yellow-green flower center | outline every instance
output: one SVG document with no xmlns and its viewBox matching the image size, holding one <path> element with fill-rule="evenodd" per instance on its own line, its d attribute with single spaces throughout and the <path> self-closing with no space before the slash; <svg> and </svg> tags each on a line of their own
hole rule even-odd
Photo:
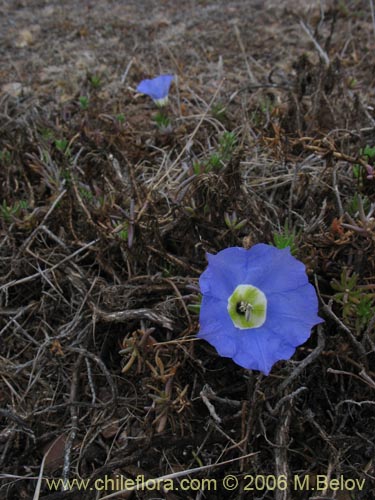
<svg viewBox="0 0 375 500">
<path fill-rule="evenodd" d="M 266 319 L 267 301 L 266 297 L 261 290 L 251 285 L 238 285 L 228 300 L 228 312 L 235 326 L 240 329 L 258 328 L 263 325 Z"/>
</svg>

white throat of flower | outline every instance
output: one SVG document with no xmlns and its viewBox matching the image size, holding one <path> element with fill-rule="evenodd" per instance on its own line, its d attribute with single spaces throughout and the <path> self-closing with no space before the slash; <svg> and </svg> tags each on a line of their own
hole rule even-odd
<svg viewBox="0 0 375 500">
<path fill-rule="evenodd" d="M 236 328 L 243 329 L 257 328 L 263 325 L 266 319 L 267 305 L 267 301 L 266 297 L 262 291 L 254 286 L 242 284 L 238 285 L 228 300 L 227 310 Z"/>
<path fill-rule="evenodd" d="M 161 108 L 167 105 L 169 101 L 169 97 L 168 95 L 162 98 L 154 99 L 155 104 L 159 107 Z"/>
</svg>

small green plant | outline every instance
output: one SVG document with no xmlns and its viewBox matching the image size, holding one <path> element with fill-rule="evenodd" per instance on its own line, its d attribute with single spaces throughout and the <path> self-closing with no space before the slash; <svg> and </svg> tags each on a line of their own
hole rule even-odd
<svg viewBox="0 0 375 500">
<path fill-rule="evenodd" d="M 221 122 L 223 122 L 226 118 L 226 110 L 225 106 L 221 103 L 220 102 L 212 105 L 211 110 L 212 116 L 217 120 Z"/>
<path fill-rule="evenodd" d="M 78 189 L 80 194 L 82 198 L 86 199 L 88 202 L 92 202 L 94 200 L 94 196 L 90 189 L 87 188 L 83 186 L 80 186 Z"/>
<path fill-rule="evenodd" d="M 356 78 L 354 77 L 350 77 L 347 82 L 347 85 L 349 89 L 355 89 L 355 88 L 358 84 L 358 82 Z"/>
<path fill-rule="evenodd" d="M 358 304 L 356 312 L 357 317 L 356 326 L 357 331 L 359 331 L 366 327 L 374 315 L 375 309 L 373 301 L 373 297 L 368 294 L 366 295 L 362 295 Z"/>
<path fill-rule="evenodd" d="M 371 165 L 375 164 L 375 146 L 373 147 L 366 145 L 366 147 L 360 149 L 359 154 L 361 158 L 364 162 L 368 164 L 368 167 L 364 168 L 363 164 L 354 164 L 352 168 L 353 170 L 353 176 L 357 181 L 360 188 L 364 187 L 363 186 L 363 180 L 365 172 L 367 168 L 371 171 L 372 170 Z M 369 171 L 366 172 L 369 174 Z"/>
<path fill-rule="evenodd" d="M 202 298 L 202 294 L 198 294 L 196 295 L 198 296 L 194 297 L 194 301 L 190 304 L 187 305 L 188 310 L 196 314 L 199 314 L 201 307 Z"/>
<path fill-rule="evenodd" d="M 154 119 L 154 121 L 158 129 L 163 130 L 168 129 L 171 123 L 169 119 L 162 110 L 160 110 L 155 114 Z"/>
<path fill-rule="evenodd" d="M 360 300 L 360 293 L 357 289 L 357 283 L 358 277 L 355 273 L 351 275 L 348 269 L 344 269 L 341 273 L 340 277 L 340 281 L 334 279 L 331 283 L 331 286 L 336 292 L 333 297 L 334 301 L 342 305 L 342 309 L 343 317 L 345 320 L 349 317 L 355 314 L 355 311 Z"/>
<path fill-rule="evenodd" d="M 118 233 L 120 238 L 125 241 L 127 241 L 128 237 L 128 230 L 129 229 L 125 228 L 123 229 Z"/>
<path fill-rule="evenodd" d="M 53 141 L 54 139 L 54 134 L 53 130 L 47 128 L 43 128 L 40 132 L 42 136 L 45 141 Z"/>
<path fill-rule="evenodd" d="M 116 232 L 117 234 L 122 240 L 127 241 L 129 232 L 128 231 L 128 222 L 126 221 L 116 221 L 113 223 L 115 228 L 119 228 L 121 225 L 121 227 L 122 228 L 117 231 Z"/>
<path fill-rule="evenodd" d="M 239 231 L 241 229 L 247 224 L 247 220 L 245 219 L 239 222 L 238 221 L 237 215 L 235 211 L 233 211 L 232 214 L 228 214 L 226 211 L 224 215 L 224 220 L 227 227 L 233 232 Z"/>
<path fill-rule="evenodd" d="M 202 173 L 207 173 L 213 170 L 217 171 L 223 168 L 230 160 L 235 149 L 237 142 L 237 138 L 235 133 L 231 132 L 225 131 L 220 137 L 218 141 L 218 145 L 215 151 L 211 154 L 207 160 L 200 162 L 195 162 L 193 165 L 193 171 L 196 176 Z"/>
<path fill-rule="evenodd" d="M 123 114 L 118 114 L 117 116 L 116 114 L 116 120 L 119 122 L 117 123 L 123 124 L 125 121 L 125 115 Z"/>
<path fill-rule="evenodd" d="M 168 263 L 165 263 L 162 269 L 162 274 L 163 278 L 168 278 L 172 277 L 175 270 L 173 265 L 172 264 L 167 262 Z"/>
<path fill-rule="evenodd" d="M 194 175 L 198 175 L 202 173 L 202 164 L 199 162 L 194 162 L 193 165 L 193 171 Z"/>
<path fill-rule="evenodd" d="M 89 98 L 86 96 L 82 96 L 80 97 L 79 98 L 79 104 L 81 109 L 83 110 L 87 110 L 89 106 Z"/>
<path fill-rule="evenodd" d="M 72 180 L 72 176 L 71 172 L 67 169 L 62 169 L 61 172 L 61 178 L 65 181 L 67 185 L 70 185 Z"/>
<path fill-rule="evenodd" d="M 347 208 L 348 213 L 353 217 L 357 215 L 360 209 L 360 206 L 362 202 L 363 209 L 366 211 L 369 211 L 371 207 L 371 203 L 368 197 L 364 196 L 360 197 L 359 193 L 355 193 L 350 202 Z"/>
<path fill-rule="evenodd" d="M 340 281 L 333 279 L 330 286 L 337 292 L 333 296 L 333 301 L 341 305 L 343 318 L 345 321 L 354 322 L 357 333 L 367 326 L 368 323 L 375 313 L 374 299 L 375 295 L 374 293 L 369 293 L 366 286 L 362 286 L 358 284 L 358 276 L 356 273 L 350 274 L 349 269 L 344 269 L 340 276 Z"/>
<path fill-rule="evenodd" d="M 264 125 L 269 122 L 270 115 L 271 115 L 275 108 L 275 105 L 273 101 L 270 97 L 266 96 L 266 97 L 260 99 L 256 108 L 252 110 L 251 117 L 251 121 L 254 126 L 259 127 Z"/>
<path fill-rule="evenodd" d="M 237 142 L 237 138 L 235 133 L 231 132 L 225 131 L 219 140 L 219 153 L 221 156 L 223 161 L 226 162 L 230 160 L 236 146 Z"/>
<path fill-rule="evenodd" d="M 265 115 L 269 114 L 273 111 L 274 107 L 274 105 L 271 99 L 267 96 L 263 99 L 261 99 L 259 104 L 261 112 Z"/>
<path fill-rule="evenodd" d="M 339 0 L 338 3 L 338 9 L 340 13 L 343 17 L 348 17 L 351 13 L 344 0 Z"/>
<path fill-rule="evenodd" d="M 375 227 L 375 221 L 373 217 L 373 213 L 375 209 L 375 205 L 370 203 L 367 197 L 362 198 L 358 193 L 353 199 L 351 203 L 351 208 L 354 212 L 352 217 L 347 211 L 346 216 L 350 223 L 341 223 L 342 227 L 349 229 L 367 238 L 372 237 L 373 231 Z"/>
<path fill-rule="evenodd" d="M 359 164 L 353 164 L 352 168 L 353 170 L 353 174 L 354 178 L 358 181 L 361 181 L 362 179 L 363 166 Z"/>
<path fill-rule="evenodd" d="M 90 82 L 93 88 L 98 89 L 101 85 L 102 84 L 101 79 L 99 75 L 92 75 L 90 78 Z"/>
<path fill-rule="evenodd" d="M 55 146 L 60 152 L 66 156 L 69 156 L 70 154 L 69 148 L 69 144 L 68 140 L 64 139 L 56 139 L 55 142 Z"/>
<path fill-rule="evenodd" d="M 360 150 L 360 154 L 366 158 L 366 161 L 371 160 L 375 158 L 375 146 L 373 147 L 366 145 L 366 147 Z"/>
<path fill-rule="evenodd" d="M 209 171 L 213 169 L 215 170 L 219 170 L 223 165 L 222 160 L 220 153 L 216 152 L 212 154 L 208 160 L 206 167 L 206 171 Z"/>
<path fill-rule="evenodd" d="M 273 234 L 274 246 L 279 249 L 283 249 L 289 247 L 292 255 L 295 255 L 297 251 L 296 237 L 297 237 L 295 229 L 290 230 L 286 221 L 284 227 L 280 232 Z"/>
<path fill-rule="evenodd" d="M 8 206 L 5 200 L 4 199 L 2 203 L 0 206 L 0 216 L 6 221 L 4 222 L 10 223 L 14 217 L 18 217 L 19 216 L 21 211 L 28 208 L 28 204 L 27 201 L 23 200 L 18 201 L 13 204 Z"/>
<path fill-rule="evenodd" d="M 0 152 L 0 162 L 5 165 L 9 165 L 11 161 L 11 152 L 5 149 L 1 151 Z"/>
<path fill-rule="evenodd" d="M 203 207 L 203 216 L 205 217 L 210 215 L 211 211 L 210 205 L 207 202 Z"/>
</svg>

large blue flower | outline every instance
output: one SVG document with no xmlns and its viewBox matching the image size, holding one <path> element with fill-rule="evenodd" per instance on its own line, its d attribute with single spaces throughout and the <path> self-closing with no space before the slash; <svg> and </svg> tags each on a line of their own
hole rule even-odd
<svg viewBox="0 0 375 500">
<path fill-rule="evenodd" d="M 136 90 L 151 97 L 158 106 L 164 106 L 168 101 L 168 95 L 170 86 L 175 76 L 166 74 L 168 75 L 162 75 L 152 79 L 146 79 L 141 81 Z"/>
<path fill-rule="evenodd" d="M 309 337 L 313 326 L 324 321 L 317 315 L 318 301 L 314 287 L 308 281 L 304 264 L 293 257 L 288 248 L 281 250 L 267 244 L 256 244 L 249 250 L 237 247 L 228 248 L 215 255 L 207 254 L 209 265 L 200 278 L 200 286 L 203 296 L 200 313 L 200 329 L 198 336 L 206 340 L 215 347 L 221 356 L 232 358 L 239 365 L 248 369 L 256 369 L 268 374 L 275 362 L 292 357 L 297 346 L 305 342 Z"/>
</svg>

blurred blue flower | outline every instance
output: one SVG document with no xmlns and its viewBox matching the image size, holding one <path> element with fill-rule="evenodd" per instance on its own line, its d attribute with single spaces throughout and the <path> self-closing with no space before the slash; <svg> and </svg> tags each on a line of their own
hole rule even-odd
<svg viewBox="0 0 375 500">
<path fill-rule="evenodd" d="M 200 286 L 203 297 L 200 312 L 200 329 L 198 336 L 213 345 L 221 356 L 232 358 L 237 364 L 245 368 L 259 370 L 267 375 L 276 361 L 291 358 L 297 346 L 305 342 L 309 337 L 313 326 L 324 321 L 318 315 L 318 301 L 314 287 L 308 281 L 304 264 L 293 257 L 288 248 L 281 250 L 267 244 L 256 244 L 249 250 L 237 247 L 224 249 L 215 255 L 207 254 L 208 266 L 200 278 Z"/>
<path fill-rule="evenodd" d="M 162 75 L 152 79 L 146 79 L 141 81 L 137 88 L 138 92 L 145 94 L 151 97 L 158 106 L 163 106 L 167 104 L 168 100 L 168 95 L 170 86 L 174 78 L 174 75 Z"/>
</svg>

